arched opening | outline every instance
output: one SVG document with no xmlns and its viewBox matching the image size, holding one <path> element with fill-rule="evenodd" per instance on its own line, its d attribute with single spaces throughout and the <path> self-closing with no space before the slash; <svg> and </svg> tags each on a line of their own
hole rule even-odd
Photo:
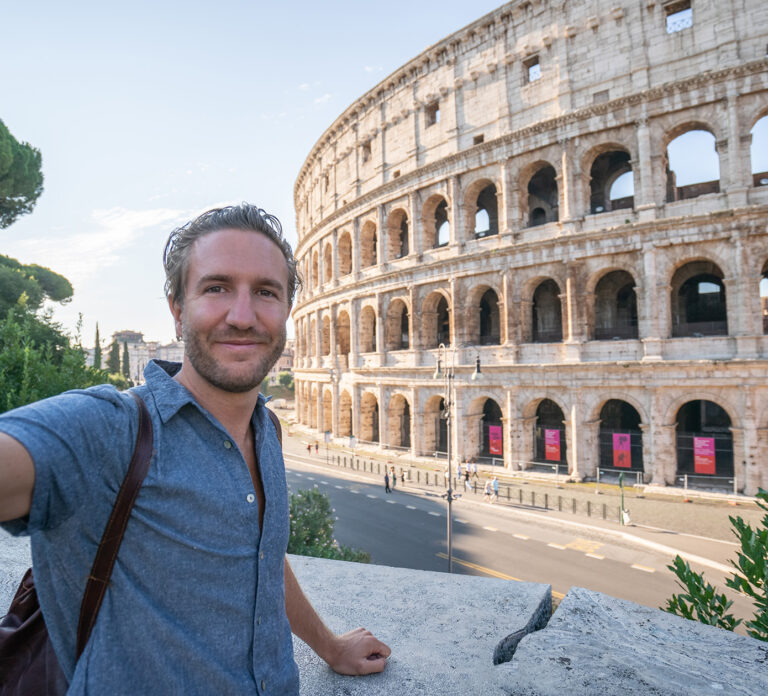
<svg viewBox="0 0 768 696">
<path fill-rule="evenodd" d="M 529 227 L 559 220 L 559 213 L 558 192 L 555 169 L 550 165 L 545 165 L 536 172 L 530 180 L 527 187 L 528 193 Z"/>
<path fill-rule="evenodd" d="M 326 389 L 323 393 L 323 411 L 322 426 L 321 430 L 325 432 L 333 432 L 332 405 L 332 394 L 330 390 Z"/>
<path fill-rule="evenodd" d="M 360 407 L 360 439 L 366 442 L 379 443 L 379 409 L 378 402 L 375 396 L 368 391 L 362 395 Z"/>
<path fill-rule="evenodd" d="M 731 420 L 725 410 L 715 403 L 707 400 L 697 400 L 686 403 L 681 407 L 676 416 L 677 430 L 677 475 L 712 477 L 732 477 L 734 472 L 733 461 L 733 440 L 731 430 Z"/>
<path fill-rule="evenodd" d="M 389 425 L 389 444 L 395 447 L 410 448 L 411 442 L 411 420 L 410 407 L 406 398 L 399 394 L 392 397 L 390 404 L 388 417 Z"/>
<path fill-rule="evenodd" d="M 316 358 L 316 351 L 318 347 L 317 342 L 317 327 L 316 320 L 313 318 L 310 323 L 310 344 L 312 347 L 312 351 L 311 355 Z"/>
<path fill-rule="evenodd" d="M 566 450 L 565 429 L 563 412 L 557 404 L 549 399 L 543 399 L 536 410 L 535 433 L 535 444 L 534 461 L 551 464 L 566 464 Z"/>
<path fill-rule="evenodd" d="M 376 316 L 374 310 L 369 306 L 365 306 L 360 314 L 360 349 L 362 353 L 369 353 L 376 351 Z"/>
<path fill-rule="evenodd" d="M 726 306 L 726 296 L 722 273 L 717 265 L 708 261 L 695 261 L 687 264 L 677 270 L 672 279 L 672 311 L 673 315 L 672 332 L 673 337 L 698 337 L 728 334 Z"/>
<path fill-rule="evenodd" d="M 389 217 L 387 224 L 388 239 L 389 243 L 388 257 L 391 259 L 403 258 L 409 254 L 409 228 L 407 214 L 402 210 L 399 209 L 392 212 Z"/>
<path fill-rule="evenodd" d="M 444 419 L 441 418 L 445 408 L 444 399 L 439 396 L 432 396 L 427 401 L 423 409 L 423 413 L 419 415 L 420 423 L 423 428 L 423 449 L 422 454 L 432 455 L 436 452 L 447 452 L 447 425 Z"/>
<path fill-rule="evenodd" d="M 450 224 L 448 220 L 448 215 L 447 202 L 443 199 L 436 208 L 434 218 L 435 222 L 436 238 L 435 247 L 443 247 L 448 245 L 450 240 Z"/>
<path fill-rule="evenodd" d="M 590 173 L 590 213 L 595 214 L 626 208 L 633 208 L 634 204 L 633 192 L 634 186 L 629 152 L 620 150 L 615 150 L 602 153 L 593 162 Z"/>
<path fill-rule="evenodd" d="M 635 283 L 631 275 L 625 271 L 614 271 L 604 275 L 597 284 L 595 291 L 595 319 L 594 336 L 595 340 L 607 340 L 632 339 L 638 337 L 637 301 L 635 290 Z"/>
<path fill-rule="evenodd" d="M 502 412 L 497 402 L 492 399 L 486 399 L 483 406 L 483 414 L 480 421 L 480 425 L 481 431 L 479 440 L 481 444 L 480 456 L 490 458 L 503 458 L 503 437 Z"/>
<path fill-rule="evenodd" d="M 500 342 L 500 316 L 498 302 L 498 298 L 494 290 L 488 289 L 482 296 L 480 301 L 479 324 L 480 324 L 479 341 L 480 345 L 498 345 Z"/>
<path fill-rule="evenodd" d="M 344 233 L 339 237 L 338 244 L 338 258 L 339 274 L 341 276 L 350 274 L 352 270 L 352 251 L 351 238 L 348 233 Z"/>
<path fill-rule="evenodd" d="M 626 402 L 621 400 L 613 399 L 606 402 L 600 412 L 599 447 L 600 468 L 609 469 L 643 471 L 642 432 L 640 428 L 641 419 L 636 409 Z"/>
<path fill-rule="evenodd" d="M 533 295 L 532 316 L 532 341 L 544 343 L 562 341 L 562 313 L 560 297 L 560 290 L 556 282 L 550 278 L 539 284 Z"/>
<path fill-rule="evenodd" d="M 398 299 L 390 303 L 387 312 L 385 340 L 387 351 L 407 350 L 410 346 L 409 335 L 409 320 L 407 307 L 402 300 Z"/>
<path fill-rule="evenodd" d="M 763 267 L 761 279 L 759 285 L 759 289 L 761 308 L 763 334 L 768 334 L 768 261 Z"/>
<path fill-rule="evenodd" d="M 339 402 L 339 436 L 344 437 L 349 437 L 353 435 L 352 428 L 352 404 L 350 395 L 347 391 L 343 391 L 340 395 Z"/>
<path fill-rule="evenodd" d="M 350 351 L 350 319 L 348 313 L 342 310 L 338 314 L 336 320 L 336 349 L 338 354 L 345 357 Z"/>
<path fill-rule="evenodd" d="M 377 235 L 376 226 L 372 221 L 367 221 L 363 226 L 360 235 L 360 244 L 361 264 L 363 268 L 376 265 L 378 263 L 377 258 Z"/>
<path fill-rule="evenodd" d="M 693 198 L 710 193 L 720 192 L 720 180 L 719 162 L 714 135 L 706 130 L 691 129 L 672 140 L 667 147 L 667 202 L 671 202 Z"/>
<path fill-rule="evenodd" d="M 765 116 L 758 120 L 751 131 L 751 144 L 750 148 L 751 166 L 751 170 L 753 178 L 753 186 L 768 186 L 768 116 Z"/>
<path fill-rule="evenodd" d="M 317 250 L 314 250 L 312 257 L 312 279 L 313 287 L 318 287 L 319 283 L 319 256 Z"/>
<path fill-rule="evenodd" d="M 476 201 L 475 230 L 474 229 L 475 238 L 482 238 L 498 234 L 498 214 L 497 193 L 495 185 L 489 184 L 482 189 L 479 194 Z"/>
<path fill-rule="evenodd" d="M 318 419 L 317 406 L 318 396 L 317 387 L 313 385 L 311 394 L 310 405 L 310 422 L 309 424 L 311 428 L 317 429 L 318 425 Z"/>
<path fill-rule="evenodd" d="M 322 338 L 321 343 L 322 355 L 325 356 L 330 355 L 330 319 L 328 316 L 324 316 L 322 320 Z"/>
<path fill-rule="evenodd" d="M 333 254 L 331 244 L 326 244 L 324 248 L 323 265 L 323 280 L 326 284 L 331 281 L 333 277 Z"/>
<path fill-rule="evenodd" d="M 449 347 L 450 343 L 450 316 L 448 303 L 446 299 L 441 296 L 438 302 L 436 310 L 437 334 L 437 348 L 441 343 Z"/>
</svg>

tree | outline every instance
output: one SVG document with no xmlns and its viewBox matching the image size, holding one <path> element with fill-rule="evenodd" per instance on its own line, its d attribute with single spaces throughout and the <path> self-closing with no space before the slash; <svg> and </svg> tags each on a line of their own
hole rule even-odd
<svg viewBox="0 0 768 696">
<path fill-rule="evenodd" d="M 113 339 L 107 359 L 106 368 L 110 374 L 121 374 L 120 356 L 119 345 L 116 340 Z"/>
<path fill-rule="evenodd" d="M 33 310 L 38 310 L 46 298 L 58 302 L 65 302 L 70 299 L 73 293 L 73 289 L 69 281 L 64 277 L 55 273 L 49 269 L 35 264 L 25 265 L 10 257 L 0 255 L 0 312 L 3 317 L 8 309 L 18 303 L 23 296 L 25 306 Z"/>
<path fill-rule="evenodd" d="M 42 160 L 40 151 L 28 144 L 18 142 L 0 119 L 0 229 L 8 227 L 20 216 L 31 212 L 43 190 Z"/>
<path fill-rule="evenodd" d="M 94 354 L 93 367 L 96 369 L 101 369 L 102 359 L 102 351 L 100 343 L 100 337 L 98 323 L 96 323 L 95 345 L 94 350 Z"/>
<path fill-rule="evenodd" d="M 749 636 L 768 642 L 768 514 L 761 521 L 761 527 L 754 528 L 739 517 L 729 517 L 740 546 L 736 561 L 730 561 L 736 570 L 732 577 L 726 579 L 726 586 L 752 598 L 755 610 L 754 617 L 744 623 Z M 680 556 L 676 556 L 672 565 L 667 567 L 678 576 L 678 585 L 686 591 L 667 600 L 666 611 L 683 617 L 730 630 L 734 630 L 742 622 L 727 611 L 733 603 L 722 593 L 718 593 L 715 587 L 704 581 L 703 574 L 694 572 Z M 768 491 L 760 489 L 757 495 L 757 505 L 768 513 Z"/>
<path fill-rule="evenodd" d="M 277 379 L 280 385 L 287 389 L 292 389 L 294 381 L 292 373 L 287 371 L 282 371 L 278 373 Z"/>
<path fill-rule="evenodd" d="M 334 522 L 328 496 L 315 489 L 301 491 L 290 496 L 290 533 L 287 552 L 295 554 L 332 559 L 369 563 L 370 555 L 366 552 L 339 545 L 333 537 Z"/>
<path fill-rule="evenodd" d="M 130 379 L 130 361 L 128 349 L 127 342 L 123 342 L 122 367 L 122 374 L 126 379 Z"/>
</svg>

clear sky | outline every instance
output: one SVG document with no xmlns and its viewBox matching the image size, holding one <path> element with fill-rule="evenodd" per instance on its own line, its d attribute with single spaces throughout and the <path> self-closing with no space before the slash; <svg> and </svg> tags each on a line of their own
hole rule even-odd
<svg viewBox="0 0 768 696">
<path fill-rule="evenodd" d="M 162 249 L 170 229 L 213 205 L 248 200 L 278 215 L 292 244 L 296 241 L 292 186 L 307 153 L 323 132 L 350 103 L 425 48 L 502 4 L 496 1 L 421 0 L 293 2 L 247 2 L 243 0 L 129 2 L 0 0 L 0 117 L 16 138 L 41 149 L 46 187 L 34 212 L 0 233 L 0 252 L 26 263 L 38 263 L 66 276 L 74 284 L 75 296 L 67 306 L 55 308 L 55 317 L 71 330 L 82 312 L 84 345 L 92 345 L 97 320 L 102 338 L 121 328 L 143 331 L 147 340 L 172 341 L 173 327 L 163 294 Z"/>
</svg>

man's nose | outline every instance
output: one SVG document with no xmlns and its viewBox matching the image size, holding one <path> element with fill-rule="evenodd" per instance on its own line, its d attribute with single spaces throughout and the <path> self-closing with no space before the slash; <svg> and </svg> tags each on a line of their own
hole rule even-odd
<svg viewBox="0 0 768 696">
<path fill-rule="evenodd" d="M 253 327 L 256 320 L 253 302 L 253 297 L 250 291 L 234 291 L 227 318 L 228 323 L 236 328 L 245 329 Z"/>
</svg>

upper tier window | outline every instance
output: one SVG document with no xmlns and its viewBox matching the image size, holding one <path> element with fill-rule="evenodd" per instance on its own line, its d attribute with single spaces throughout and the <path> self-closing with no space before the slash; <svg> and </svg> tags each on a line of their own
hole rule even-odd
<svg viewBox="0 0 768 696">
<path fill-rule="evenodd" d="M 690 0 L 683 0 L 669 4 L 665 7 L 666 17 L 666 31 L 669 34 L 681 31 L 692 26 L 692 9 Z"/>
</svg>

